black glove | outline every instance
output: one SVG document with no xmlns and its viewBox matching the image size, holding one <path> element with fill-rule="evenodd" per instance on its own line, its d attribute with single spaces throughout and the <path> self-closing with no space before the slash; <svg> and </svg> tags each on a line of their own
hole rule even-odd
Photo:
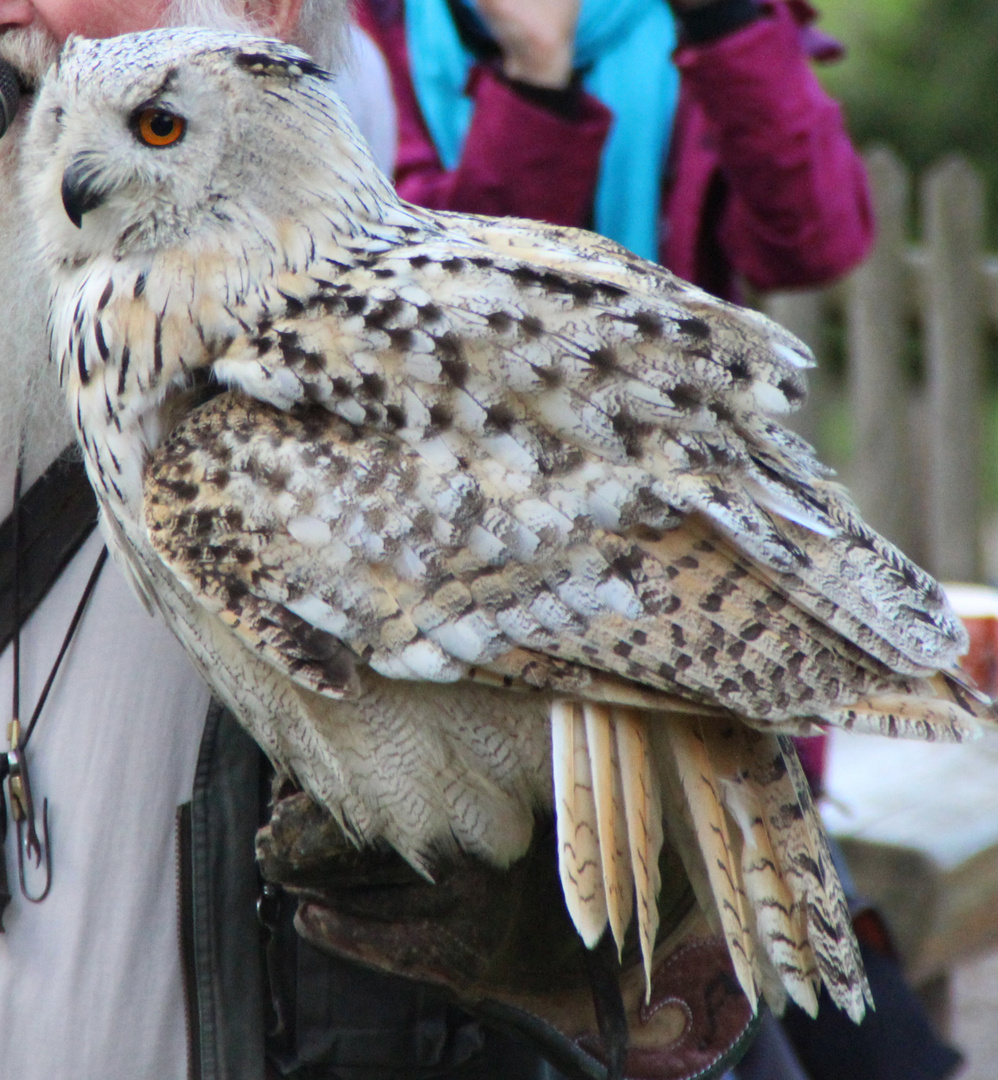
<svg viewBox="0 0 998 1080">
<path fill-rule="evenodd" d="M 701 44 L 722 37 L 739 29 L 758 18 L 763 11 L 755 0 L 709 0 L 705 3 L 698 3 L 694 0 L 667 0 L 680 25 L 682 43 Z"/>
</svg>

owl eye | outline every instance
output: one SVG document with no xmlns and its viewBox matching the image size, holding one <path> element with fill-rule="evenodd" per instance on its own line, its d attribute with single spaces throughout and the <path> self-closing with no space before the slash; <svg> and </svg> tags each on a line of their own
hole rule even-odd
<svg viewBox="0 0 998 1080">
<path fill-rule="evenodd" d="M 179 141 L 185 133 L 186 123 L 183 117 L 158 108 L 146 107 L 137 112 L 133 119 L 134 130 L 139 140 L 151 147 L 163 147 L 171 145 Z"/>
</svg>

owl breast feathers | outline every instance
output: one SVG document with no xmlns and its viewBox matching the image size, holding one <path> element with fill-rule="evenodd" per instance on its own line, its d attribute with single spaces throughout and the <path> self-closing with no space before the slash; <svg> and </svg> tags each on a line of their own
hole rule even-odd
<svg viewBox="0 0 998 1080">
<path fill-rule="evenodd" d="M 965 637 L 937 584 L 867 526 L 804 443 L 773 418 L 802 401 L 808 349 L 763 316 L 722 303 L 596 235 L 521 221 L 429 212 L 403 203 L 376 169 L 319 67 L 283 43 L 176 29 L 69 46 L 39 95 L 27 148 L 27 180 L 51 287 L 51 340 L 111 542 L 141 593 L 159 607 L 214 687 L 276 761 L 328 807 L 358 844 L 385 839 L 426 875 L 453 846 L 504 866 L 527 849 L 536 812 L 555 812 L 565 899 L 583 939 L 592 947 L 608 927 L 620 944 L 633 915 L 648 970 L 657 933 L 658 854 L 664 835 L 681 854 L 701 905 L 725 935 L 739 980 L 754 1006 L 760 991 L 778 1006 L 786 993 L 813 1013 L 821 985 L 858 1021 L 870 996 L 823 831 L 787 736 L 832 727 L 951 741 L 972 733 L 991 708 L 952 671 Z"/>
</svg>

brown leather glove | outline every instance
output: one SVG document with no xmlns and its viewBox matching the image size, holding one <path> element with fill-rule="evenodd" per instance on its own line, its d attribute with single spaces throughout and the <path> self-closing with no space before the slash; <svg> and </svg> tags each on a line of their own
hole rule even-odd
<svg viewBox="0 0 998 1080">
<path fill-rule="evenodd" d="M 300 792 L 277 800 L 270 822 L 257 835 L 257 852 L 264 878 L 285 888 L 299 901 L 295 927 L 308 942 L 326 951 L 372 968 L 445 987 L 470 1011 L 519 1030 L 559 1069 L 587 1080 L 604 1080 L 608 1072 L 599 994 L 593 994 L 593 957 L 584 947 L 566 911 L 558 875 L 552 826 L 539 823 L 529 852 L 505 872 L 465 856 L 440 865 L 435 884 L 428 883 L 391 850 L 355 849 L 326 811 Z M 722 1074 L 745 1050 L 757 1025 L 739 987 L 723 941 L 711 935 L 696 906 L 678 857 L 666 848 L 662 858 L 661 930 L 654 958 L 651 1001 L 645 1005 L 645 983 L 636 939 L 626 941 L 618 981 L 630 1039 L 621 1074 L 630 1080 L 704 1080 Z"/>
</svg>

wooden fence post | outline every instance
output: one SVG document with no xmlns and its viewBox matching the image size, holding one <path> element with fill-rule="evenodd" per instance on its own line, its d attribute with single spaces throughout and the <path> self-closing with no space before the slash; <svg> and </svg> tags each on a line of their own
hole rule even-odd
<svg viewBox="0 0 998 1080">
<path fill-rule="evenodd" d="M 763 309 L 768 316 L 788 329 L 810 347 L 816 354 L 820 366 L 808 371 L 808 397 L 804 405 L 786 418 L 786 423 L 812 444 L 817 442 L 819 418 L 826 389 L 827 378 L 821 369 L 818 353 L 821 335 L 821 324 L 825 309 L 824 298 L 825 290 L 814 289 L 771 293 L 763 299 Z"/>
<path fill-rule="evenodd" d="M 865 517 L 872 525 L 905 550 L 919 557 L 921 553 L 911 489 L 911 441 L 908 436 L 911 377 L 904 365 L 905 314 L 907 310 L 905 254 L 910 183 L 907 170 L 891 150 L 877 147 L 865 156 L 877 214 L 878 238 L 873 252 L 848 280 L 846 310 L 848 353 L 847 378 L 853 434 L 853 453 L 846 479 Z"/>
<path fill-rule="evenodd" d="M 924 317 L 926 352 L 928 439 L 928 570 L 947 580 L 975 580 L 979 571 L 980 478 L 979 466 L 982 395 L 982 333 L 983 190 L 981 181 L 966 161 L 952 157 L 929 171 L 922 185 L 923 238 L 926 251 L 925 310 Z"/>
</svg>

